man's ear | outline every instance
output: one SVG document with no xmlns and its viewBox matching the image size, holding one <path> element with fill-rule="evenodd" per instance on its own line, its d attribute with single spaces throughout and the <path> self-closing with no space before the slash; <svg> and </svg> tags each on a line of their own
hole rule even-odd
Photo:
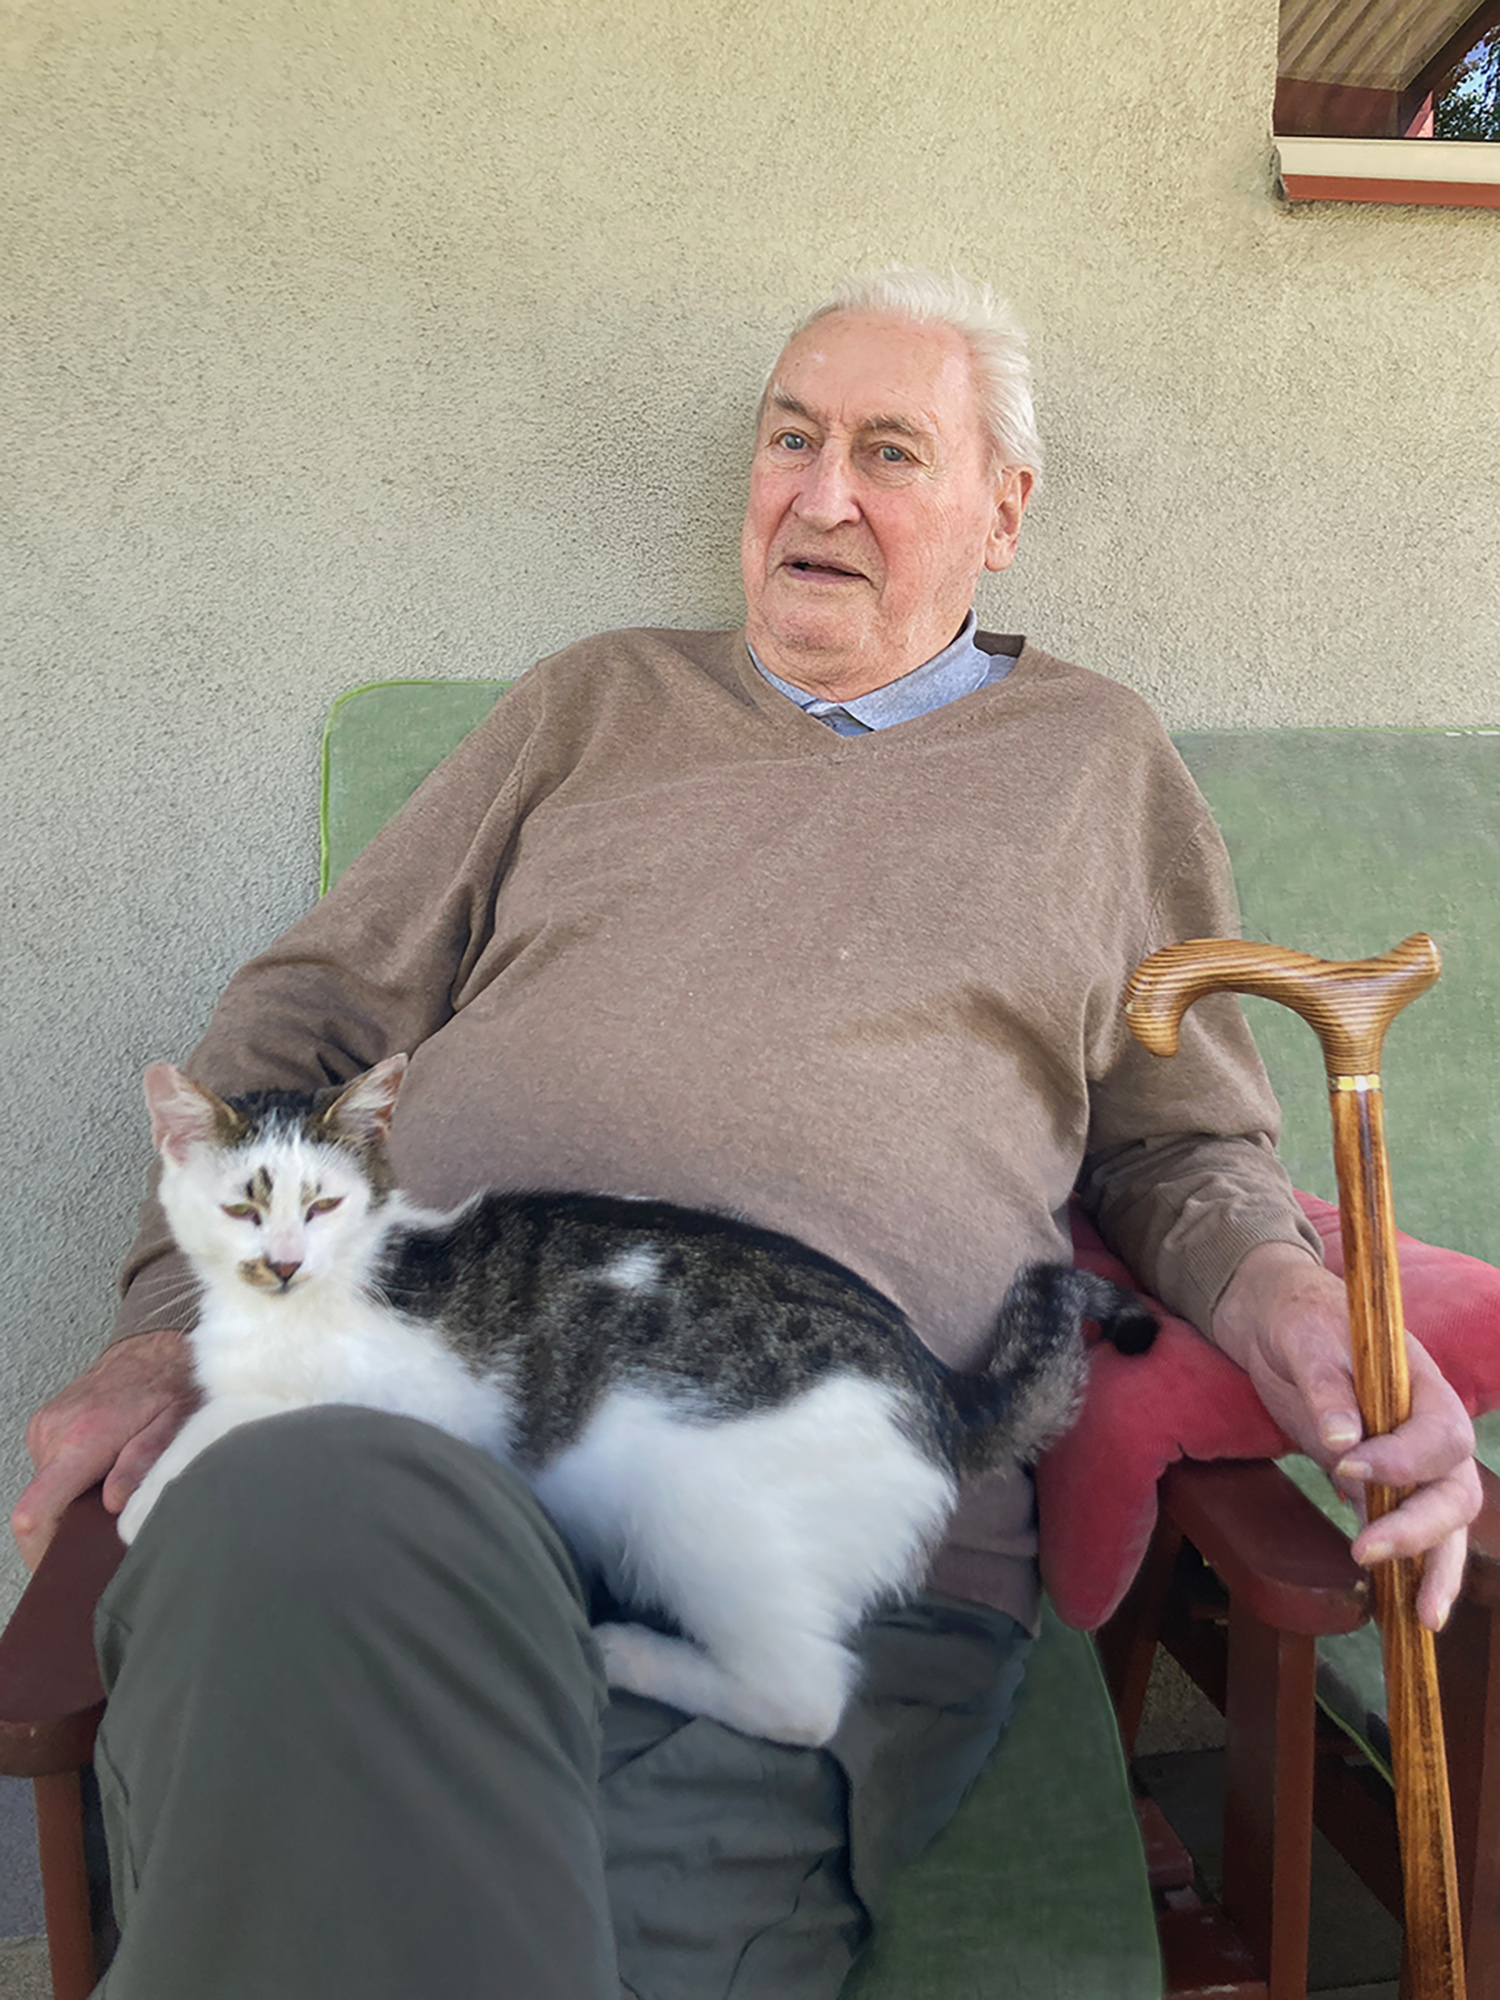
<svg viewBox="0 0 1500 2000">
<path fill-rule="evenodd" d="M 181 1165 L 193 1144 L 232 1141 L 241 1122 L 229 1106 L 209 1090 L 197 1084 L 172 1065 L 162 1062 L 149 1065 L 143 1076 L 143 1090 L 150 1115 L 153 1141 L 165 1160 Z"/>
<path fill-rule="evenodd" d="M 997 486 L 993 524 L 986 544 L 985 567 L 991 571 L 999 571 L 1009 566 L 1015 557 L 1023 515 L 1035 485 L 1035 475 L 1029 467 L 1005 467 L 996 474 Z"/>
</svg>

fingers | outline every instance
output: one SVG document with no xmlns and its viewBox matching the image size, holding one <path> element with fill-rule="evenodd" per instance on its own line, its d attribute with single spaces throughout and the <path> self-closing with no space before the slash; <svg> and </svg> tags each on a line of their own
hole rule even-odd
<svg viewBox="0 0 1500 2000">
<path fill-rule="evenodd" d="M 1337 1469 L 1338 1476 L 1396 1486 L 1413 1485 L 1441 1479 L 1472 1460 L 1474 1445 L 1473 1428 L 1462 1401 L 1418 1342 L 1407 1340 L 1412 1412 L 1405 1423 L 1385 1436 L 1369 1438 L 1348 1454 Z"/>
<path fill-rule="evenodd" d="M 1273 1385 L 1296 1411 L 1295 1432 L 1302 1438 L 1314 1437 L 1324 1453 L 1340 1457 L 1362 1441 L 1364 1430 L 1349 1363 L 1341 1287 L 1337 1297 L 1316 1298 L 1317 1311 L 1309 1311 L 1306 1303 L 1292 1326 L 1254 1356 L 1254 1374 L 1269 1387 Z"/>
<path fill-rule="evenodd" d="M 1460 1531 L 1429 1552 L 1425 1561 L 1423 1577 L 1416 1604 L 1420 1622 L 1434 1632 L 1442 1629 L 1463 1586 L 1468 1540 L 1466 1532 Z"/>
<path fill-rule="evenodd" d="M 1341 1458 L 1359 1444 L 1364 1436 L 1363 1423 L 1353 1391 L 1352 1379 L 1342 1352 L 1341 1336 L 1335 1332 L 1327 1342 L 1327 1349 L 1305 1359 L 1290 1385 L 1299 1396 L 1315 1429 L 1317 1442 L 1325 1457 Z"/>
<path fill-rule="evenodd" d="M 15 1505 L 10 1525 L 25 1562 L 36 1567 L 70 1501 L 102 1479 L 115 1478 L 116 1508 L 123 1504 L 196 1401 L 189 1348 L 182 1334 L 165 1331 L 137 1336 L 108 1350 L 90 1370 L 56 1395 L 31 1417 L 25 1436 L 38 1471 Z"/>
<path fill-rule="evenodd" d="M 1371 1436 L 1340 1458 L 1332 1475 L 1341 1482 L 1378 1483 L 1392 1488 L 1419 1485 L 1445 1478 L 1473 1456 L 1472 1427 L 1459 1406 L 1460 1424 L 1417 1416 L 1386 1436 Z"/>
<path fill-rule="evenodd" d="M 124 1446 L 105 1477 L 102 1498 L 106 1510 L 112 1513 L 120 1512 L 152 1466 L 165 1450 L 182 1424 L 182 1413 L 175 1406 L 164 1411 Z"/>
<path fill-rule="evenodd" d="M 1462 1585 L 1469 1523 L 1479 1512 L 1483 1494 L 1473 1456 L 1473 1430 L 1461 1401 L 1423 1347 L 1407 1339 L 1412 1411 L 1406 1422 L 1385 1437 L 1365 1437 L 1353 1385 L 1344 1286 L 1323 1269 L 1297 1265 L 1279 1246 L 1263 1246 L 1246 1260 L 1215 1316 L 1214 1337 L 1248 1369 L 1267 1408 L 1288 1435 L 1331 1468 L 1332 1476 L 1362 1508 L 1369 1483 L 1409 1491 L 1400 1506 L 1363 1528 L 1352 1546 L 1356 1559 L 1369 1566 L 1396 1556 L 1424 1558 L 1417 1613 L 1434 1630 L 1443 1623 Z"/>
<path fill-rule="evenodd" d="M 1353 1544 L 1356 1559 L 1368 1565 L 1396 1556 L 1429 1555 L 1418 1605 L 1425 1624 L 1444 1618 L 1462 1582 L 1467 1527 L 1481 1509 L 1482 1489 L 1473 1457 L 1473 1430 L 1461 1401 L 1422 1348 L 1408 1342 L 1413 1411 L 1407 1422 L 1386 1436 L 1366 1438 L 1334 1467 L 1334 1475 L 1343 1485 L 1375 1483 L 1396 1489 L 1413 1488 L 1399 1506 L 1367 1526 Z"/>
<path fill-rule="evenodd" d="M 1468 1546 L 1467 1529 L 1458 1528 L 1434 1543 L 1426 1540 L 1427 1529 L 1402 1530 L 1393 1513 L 1366 1529 L 1354 1542 L 1351 1550 L 1359 1562 L 1371 1567 L 1393 1555 L 1421 1556 L 1422 1572 L 1417 1598 L 1417 1611 L 1420 1622 L 1434 1632 L 1442 1630 L 1463 1586 Z"/>
<path fill-rule="evenodd" d="M 1414 1488 L 1400 1506 L 1366 1526 L 1353 1545 L 1355 1559 L 1369 1566 L 1393 1556 L 1426 1556 L 1417 1605 L 1420 1621 L 1433 1630 L 1441 1629 L 1462 1586 L 1467 1548 L 1467 1527 L 1480 1511 L 1484 1495 L 1473 1456 L 1473 1430 L 1461 1402 L 1422 1348 L 1409 1341 L 1413 1413 L 1406 1423 L 1387 1436 L 1366 1439 L 1334 1469 L 1341 1480 L 1371 1481 L 1396 1488 Z"/>
<path fill-rule="evenodd" d="M 20 1495 L 11 1517 L 12 1532 L 28 1569 L 36 1569 L 68 1504 L 102 1477 L 114 1459 L 113 1449 L 106 1455 L 77 1444 L 56 1451 Z"/>
<path fill-rule="evenodd" d="M 1367 1524 L 1352 1546 L 1356 1559 L 1367 1566 L 1395 1556 L 1415 1556 L 1438 1548 L 1455 1535 L 1462 1536 L 1479 1511 L 1482 1500 L 1479 1476 L 1471 1462 L 1442 1479 L 1416 1487 L 1399 1506 Z"/>
</svg>

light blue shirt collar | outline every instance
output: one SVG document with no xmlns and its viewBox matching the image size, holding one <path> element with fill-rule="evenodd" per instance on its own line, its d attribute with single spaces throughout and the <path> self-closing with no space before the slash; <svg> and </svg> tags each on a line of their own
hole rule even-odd
<svg viewBox="0 0 1500 2000">
<path fill-rule="evenodd" d="M 750 648 L 752 661 L 766 680 L 805 711 L 846 736 L 860 735 L 913 719 L 1003 678 L 1015 664 L 1012 655 L 986 653 L 975 641 L 977 618 L 972 610 L 954 640 L 931 660 L 893 681 L 866 694 L 841 702 L 829 701 L 783 680 L 768 669 Z"/>
</svg>

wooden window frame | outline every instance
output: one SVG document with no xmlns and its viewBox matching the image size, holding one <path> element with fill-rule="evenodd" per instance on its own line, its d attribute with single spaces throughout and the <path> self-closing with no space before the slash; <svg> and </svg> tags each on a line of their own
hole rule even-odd
<svg viewBox="0 0 1500 2000">
<path fill-rule="evenodd" d="M 1281 190 L 1288 202 L 1332 201 L 1500 209 L 1500 144 L 1488 141 L 1449 141 L 1433 139 L 1356 139 L 1280 136 L 1276 139 L 1275 168 Z"/>
<path fill-rule="evenodd" d="M 1464 59 L 1484 37 L 1500 27 L 1500 0 L 1483 0 L 1442 47 L 1399 93 L 1278 78 L 1274 166 L 1280 191 L 1289 202 L 1332 201 L 1500 209 L 1500 142 L 1442 140 L 1431 137 L 1435 103 L 1451 85 Z M 1340 125 L 1349 136 L 1333 136 L 1318 128 L 1320 116 Z M 1379 136 L 1381 125 L 1401 136 Z"/>
</svg>

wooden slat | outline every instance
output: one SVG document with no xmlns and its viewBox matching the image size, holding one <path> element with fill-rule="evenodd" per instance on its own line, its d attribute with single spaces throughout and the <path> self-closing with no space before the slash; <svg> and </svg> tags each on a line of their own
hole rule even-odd
<svg viewBox="0 0 1500 2000">
<path fill-rule="evenodd" d="M 1165 2000 L 1267 2000 L 1267 1987 L 1256 1968 L 1251 1955 L 1221 1910 L 1212 1905 L 1162 1912 L 1158 1928 L 1163 1958 Z"/>
<path fill-rule="evenodd" d="M 1220 1576 L 1226 1586 L 1262 1623 L 1292 1633 L 1317 1635 L 1355 1630 L 1370 1616 L 1370 1587 L 1364 1571 L 1353 1560 L 1346 1537 L 1269 1461 L 1194 1462 L 1185 1460 L 1167 1470 L 1160 1487 L 1162 1507 Z"/>
</svg>

